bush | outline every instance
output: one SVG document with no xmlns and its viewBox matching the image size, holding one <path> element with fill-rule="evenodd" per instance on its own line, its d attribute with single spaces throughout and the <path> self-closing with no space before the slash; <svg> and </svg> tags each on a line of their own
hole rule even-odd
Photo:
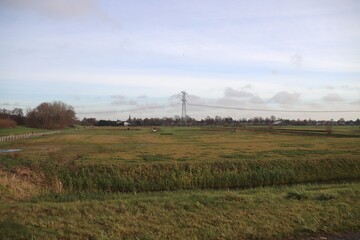
<svg viewBox="0 0 360 240">
<path fill-rule="evenodd" d="M 326 125 L 325 128 L 325 132 L 330 135 L 333 133 L 332 125 Z"/>
<path fill-rule="evenodd" d="M 15 121 L 10 119 L 0 119 L 0 128 L 15 128 L 17 125 Z"/>
</svg>

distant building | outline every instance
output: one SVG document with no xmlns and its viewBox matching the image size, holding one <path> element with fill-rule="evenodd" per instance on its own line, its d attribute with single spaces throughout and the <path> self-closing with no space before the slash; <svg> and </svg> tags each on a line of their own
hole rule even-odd
<svg viewBox="0 0 360 240">
<path fill-rule="evenodd" d="M 271 125 L 280 126 L 284 124 L 283 121 L 274 121 L 276 122 L 272 123 L 273 124 Z"/>
<path fill-rule="evenodd" d="M 131 124 L 129 122 L 125 121 L 117 120 L 116 123 L 117 126 L 130 126 Z"/>
</svg>

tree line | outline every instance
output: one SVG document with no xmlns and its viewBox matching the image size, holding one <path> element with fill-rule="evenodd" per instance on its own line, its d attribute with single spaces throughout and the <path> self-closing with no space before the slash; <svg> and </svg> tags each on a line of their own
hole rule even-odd
<svg viewBox="0 0 360 240">
<path fill-rule="evenodd" d="M 115 120 L 117 121 L 109 120 L 98 120 L 95 118 L 83 118 L 79 123 L 80 125 L 87 126 L 123 126 L 129 124 L 132 126 L 180 126 L 185 124 L 185 122 L 187 126 L 240 126 L 249 125 L 253 126 L 276 125 L 308 126 L 325 125 L 360 125 L 360 119 L 355 120 L 345 120 L 343 117 L 338 120 L 327 120 L 321 121 L 309 119 L 286 119 L 278 118 L 274 116 L 267 117 L 265 118 L 261 117 L 234 119 L 231 117 L 222 117 L 218 116 L 212 117 L 209 116 L 203 119 L 199 120 L 189 117 L 187 117 L 185 121 L 178 116 L 173 117 L 153 118 L 133 118 L 129 117 L 126 121 Z"/>
<path fill-rule="evenodd" d="M 33 109 L 28 109 L 26 114 L 24 114 L 22 109 L 18 108 L 11 110 L 4 109 L 0 109 L 0 128 L 14 127 L 18 125 L 22 125 L 30 127 L 38 128 L 51 129 L 61 129 L 76 124 L 76 119 L 75 112 L 73 107 L 60 101 L 54 101 L 52 102 L 44 102 L 39 105 Z"/>
</svg>

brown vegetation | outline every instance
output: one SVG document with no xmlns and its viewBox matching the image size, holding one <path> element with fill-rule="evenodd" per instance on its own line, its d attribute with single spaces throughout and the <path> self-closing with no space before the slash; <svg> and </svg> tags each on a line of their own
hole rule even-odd
<svg viewBox="0 0 360 240">
<path fill-rule="evenodd" d="M 29 168 L 23 167 L 19 167 L 10 172 L 0 169 L 0 200 L 17 200 L 27 198 L 33 196 L 38 193 L 44 184 L 44 180 L 42 174 L 35 172 Z"/>
<path fill-rule="evenodd" d="M 333 125 L 326 125 L 325 128 L 326 133 L 330 135 L 330 133 L 331 135 L 333 131 L 332 126 Z"/>
<path fill-rule="evenodd" d="M 15 121 L 10 119 L 0 119 L 0 129 L 3 128 L 15 128 L 17 125 Z"/>
<path fill-rule="evenodd" d="M 76 119 L 75 116 L 75 112 L 73 107 L 62 102 L 58 101 L 55 101 L 50 103 L 46 102 L 42 103 L 33 110 L 28 111 L 27 116 L 27 125 L 31 127 L 51 129 L 61 129 L 70 126 L 74 124 Z"/>
</svg>

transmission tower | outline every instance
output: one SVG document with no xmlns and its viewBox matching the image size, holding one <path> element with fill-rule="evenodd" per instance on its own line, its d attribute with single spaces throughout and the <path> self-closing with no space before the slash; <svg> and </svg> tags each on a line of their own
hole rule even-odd
<svg viewBox="0 0 360 240">
<path fill-rule="evenodd" d="M 186 125 L 187 118 L 186 111 L 186 105 L 187 101 L 186 99 L 187 93 L 184 91 L 180 92 L 182 93 L 182 100 L 181 98 L 182 104 L 182 112 L 181 116 L 182 124 L 185 125 Z"/>
</svg>

